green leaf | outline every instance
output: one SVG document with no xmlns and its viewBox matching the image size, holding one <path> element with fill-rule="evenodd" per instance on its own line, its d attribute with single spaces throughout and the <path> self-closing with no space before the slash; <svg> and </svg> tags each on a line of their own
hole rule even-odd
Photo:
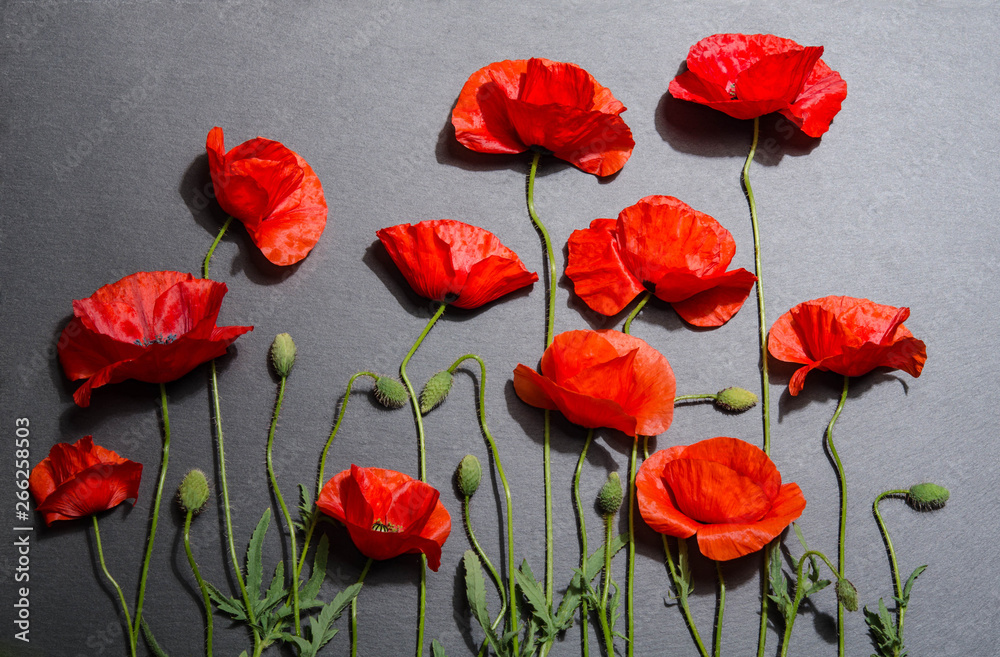
<svg viewBox="0 0 1000 657">
<path fill-rule="evenodd" d="M 871 611 L 865 606 L 864 611 L 865 620 L 877 653 L 874 657 L 905 657 L 906 653 L 903 649 L 901 637 L 897 634 L 895 622 L 889 613 L 882 598 L 879 598 L 879 608 L 877 613 Z"/>
<path fill-rule="evenodd" d="M 284 561 L 279 561 L 277 565 L 269 587 L 263 599 L 258 601 L 255 605 L 255 616 L 259 618 L 268 611 L 287 597 L 287 589 L 285 588 L 284 573 Z"/>
<path fill-rule="evenodd" d="M 540 622 L 540 629 L 544 637 L 548 638 L 556 634 L 556 624 L 544 592 L 539 584 L 535 579 L 528 562 L 523 560 L 520 570 L 514 570 L 515 578 L 527 602 L 531 608 L 534 616 Z"/>
<path fill-rule="evenodd" d="M 299 657 L 312 657 L 316 654 L 312 649 L 312 644 L 304 638 L 287 633 L 282 633 L 280 637 L 281 641 L 294 644 L 299 649 Z"/>
<path fill-rule="evenodd" d="M 359 582 L 347 587 L 339 593 L 335 597 L 331 602 L 325 605 L 324 609 L 329 609 L 333 615 L 333 620 L 338 619 L 343 612 L 359 594 L 364 584 Z"/>
<path fill-rule="evenodd" d="M 687 541 L 684 539 L 679 538 L 677 542 L 678 544 L 678 558 L 677 562 L 679 578 L 676 584 L 679 588 L 684 589 L 678 591 L 678 597 L 685 597 L 693 591 L 693 584 Z"/>
<path fill-rule="evenodd" d="M 213 584 L 205 582 L 210 596 L 210 597 L 220 611 L 227 614 L 235 620 L 244 622 L 248 621 L 248 617 L 242 601 L 234 598 L 230 598 L 226 596 L 217 588 Z"/>
<path fill-rule="evenodd" d="M 556 627 L 559 632 L 567 629 L 573 625 L 575 618 L 576 610 L 579 608 L 584 596 L 583 579 L 583 573 L 577 568 L 555 614 L 554 621 Z"/>
<path fill-rule="evenodd" d="M 498 639 L 492 627 L 486 604 L 485 585 L 481 562 L 475 552 L 467 549 L 464 554 L 463 561 L 465 572 L 466 594 L 469 605 L 473 615 L 484 631 L 486 635 L 487 640 L 497 653 L 501 652 Z"/>
<path fill-rule="evenodd" d="M 923 565 L 916 568 L 907 580 L 904 586 L 902 594 L 902 598 L 898 601 L 901 607 L 905 608 L 909 603 L 912 588 L 915 581 L 926 569 L 928 565 Z"/>
<path fill-rule="evenodd" d="M 779 550 L 772 550 L 771 557 L 768 567 L 770 592 L 768 596 L 775 604 L 783 620 L 787 624 L 793 612 L 793 601 L 790 595 L 790 585 L 783 571 Z"/>
<path fill-rule="evenodd" d="M 443 647 L 435 638 L 432 642 L 432 657 L 447 657 L 447 656 Z"/>
<path fill-rule="evenodd" d="M 326 571 L 329 555 L 329 542 L 325 533 L 321 537 L 314 556 L 312 571 L 309 579 L 304 586 L 300 587 L 300 601 L 311 601 L 317 598 L 322 584 L 326 576 Z"/>
<path fill-rule="evenodd" d="M 262 557 L 262 545 L 270 520 L 270 508 L 264 510 L 264 512 L 253 533 L 247 549 L 246 562 L 246 571 L 247 577 L 246 588 L 255 598 L 259 597 L 263 574 Z"/>
<path fill-rule="evenodd" d="M 585 566 L 586 570 L 586 581 L 590 582 L 603 570 L 605 550 L 606 545 L 603 545 L 588 558 Z M 618 552 L 628 544 L 628 538 L 626 534 L 621 534 L 612 540 L 611 545 L 612 556 Z"/>
<path fill-rule="evenodd" d="M 168 657 L 167 653 L 159 646 L 152 633 L 144 617 L 140 619 L 140 624 L 144 638 L 154 657 Z"/>
</svg>

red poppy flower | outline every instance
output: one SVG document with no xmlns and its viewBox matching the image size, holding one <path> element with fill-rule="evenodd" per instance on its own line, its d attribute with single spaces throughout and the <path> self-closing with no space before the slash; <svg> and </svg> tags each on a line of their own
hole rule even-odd
<svg viewBox="0 0 1000 657">
<path fill-rule="evenodd" d="M 757 278 L 745 269 L 726 271 L 735 253 L 735 243 L 730 233 L 709 215 L 696 211 L 677 199 L 669 196 L 648 196 L 622 211 L 617 219 L 595 219 L 588 229 L 574 231 L 569 240 L 567 275 L 574 283 L 575 291 L 592 309 L 605 315 L 613 315 L 624 309 L 637 295 L 650 288 L 658 298 L 670 303 L 684 320 L 697 326 L 721 326 L 742 307 Z"/>
<path fill-rule="evenodd" d="M 278 142 L 258 137 L 243 143 L 226 153 L 222 128 L 214 127 L 208 135 L 206 146 L 215 196 L 223 210 L 244 224 L 252 240 L 269 261 L 277 265 L 291 265 L 305 258 L 318 241 L 325 227 L 328 211 L 321 183 L 305 159 Z"/>
<path fill-rule="evenodd" d="M 686 61 L 688 70 L 676 76 L 669 86 L 671 96 L 712 107 L 738 119 L 750 119 L 777 111 L 790 120 L 811 137 L 818 137 L 827 131 L 847 94 L 846 82 L 822 61 L 823 47 L 804 47 L 791 40 L 769 35 L 718 34 L 703 39 L 690 48 Z"/>
<path fill-rule="evenodd" d="M 452 116 L 458 142 L 473 150 L 488 153 L 521 153 L 533 147 L 540 147 L 586 172 L 605 177 L 620 170 L 631 155 L 634 143 L 630 129 L 618 115 L 625 111 L 625 106 L 583 69 L 573 64 L 534 58 L 529 60 L 506 60 L 488 65 L 472 75 L 462 89 Z"/>
<path fill-rule="evenodd" d="M 699 549 L 704 556 L 717 561 L 731 560 L 759 550 L 802 514 L 806 502 L 799 487 L 796 483 L 782 484 L 780 472 L 762 450 L 746 442 L 728 437 L 717 437 L 686 446 L 676 446 L 657 452 L 644 462 L 636 476 L 638 507 L 645 522 L 657 532 L 681 538 L 697 535 Z"/>
<path fill-rule="evenodd" d="M 88 298 L 73 301 L 74 317 L 63 331 L 59 343 L 59 357 L 66 375 L 70 380 L 87 379 L 74 393 L 76 404 L 88 407 L 93 388 L 130 379 L 158 383 L 175 380 L 202 363 L 222 355 L 237 337 L 252 330 L 251 326 L 216 327 L 216 321 L 227 286 L 223 283 L 196 278 L 189 274 L 167 271 L 163 272 L 138 272 L 99 289 Z"/>
<path fill-rule="evenodd" d="M 843 296 L 830 296 L 799 304 L 780 317 L 771 328 L 768 341 L 768 350 L 777 359 L 806 365 L 794 373 L 789 383 L 789 393 L 795 397 L 802 389 L 806 375 L 813 369 L 835 372 L 847 376 L 861 376 L 880 366 L 903 370 L 915 377 L 919 377 L 926 359 L 925 343 L 916 339 L 902 323 L 910 316 L 909 308 L 899 308 L 875 303 L 869 300 Z"/>
<path fill-rule="evenodd" d="M 451 526 L 450 514 L 439 501 L 439 492 L 429 485 L 398 472 L 377 468 L 363 468 L 352 464 L 351 469 L 337 474 L 324 485 L 317 501 L 318 508 L 324 513 L 344 523 L 353 542 L 364 555 L 377 560 L 386 560 L 405 553 L 422 553 L 426 555 L 430 568 L 436 572 L 440 565 L 441 549 L 450 532 Z"/>
<path fill-rule="evenodd" d="M 29 488 L 47 525 L 57 521 L 84 517 L 113 508 L 127 499 L 137 499 L 143 465 L 118 456 L 115 452 L 94 444 L 91 436 L 85 436 L 74 444 L 58 443 L 52 447 L 47 457 L 34 467 L 29 478 Z"/>
<path fill-rule="evenodd" d="M 607 427 L 619 430 L 630 436 L 659 434 L 667 430 L 672 420 L 675 392 L 675 379 L 668 360 L 642 340 L 614 330 L 591 331 L 581 330 L 558 334 L 542 356 L 540 373 L 519 363 L 514 372 L 514 387 L 519 397 L 529 405 L 562 412 L 571 422 L 589 428 Z"/>
<path fill-rule="evenodd" d="M 421 296 L 466 309 L 478 307 L 538 280 L 537 274 L 528 271 L 515 253 L 506 247 L 489 231 L 454 220 L 436 220 L 388 227 L 377 231 L 377 235 L 392 259 L 413 289 Z"/>
</svg>

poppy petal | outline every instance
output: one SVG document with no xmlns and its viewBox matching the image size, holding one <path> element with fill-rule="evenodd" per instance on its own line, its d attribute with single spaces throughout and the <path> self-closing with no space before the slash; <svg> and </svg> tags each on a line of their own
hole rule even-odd
<svg viewBox="0 0 1000 657">
<path fill-rule="evenodd" d="M 806 82 L 804 88 L 794 103 L 779 112 L 795 123 L 803 132 L 812 137 L 819 137 L 826 132 L 835 116 L 840 110 L 847 95 L 847 86 L 841 75 L 819 60 Z"/>
<path fill-rule="evenodd" d="M 713 287 L 682 300 L 671 302 L 672 307 L 685 321 L 693 325 L 703 327 L 718 327 L 729 321 L 743 306 L 757 280 L 755 275 L 742 268 L 737 270 L 730 271 L 710 280 L 716 283 Z"/>
<path fill-rule="evenodd" d="M 684 446 L 676 446 L 655 453 L 645 460 L 637 472 L 635 481 L 638 507 L 643 520 L 653 529 L 659 533 L 680 538 L 687 538 L 694 535 L 703 525 L 687 516 L 678 509 L 675 501 L 663 482 L 662 473 L 666 465 L 679 457 L 683 451 Z"/>
<path fill-rule="evenodd" d="M 625 268 L 612 234 L 618 221 L 610 219 L 594 219 L 589 228 L 573 231 L 568 242 L 568 262 L 565 274 L 573 281 L 575 293 L 593 310 L 607 316 L 618 314 L 644 290 L 642 284 Z"/>
<path fill-rule="evenodd" d="M 697 536 L 699 549 L 705 557 L 718 561 L 730 560 L 758 551 L 779 535 L 789 525 L 800 516 L 805 507 L 806 502 L 797 484 L 791 483 L 783 486 L 768 515 L 756 523 L 707 525 L 699 530 Z"/>
<path fill-rule="evenodd" d="M 515 370 L 515 392 L 525 387 L 523 381 L 519 383 L 518 376 L 528 380 L 535 388 L 544 391 L 545 398 L 571 422 L 587 428 L 605 427 L 619 430 L 632 437 L 636 434 L 637 424 L 636 418 L 627 414 L 618 402 L 607 399 L 597 398 L 590 395 L 563 388 L 529 368 L 519 365 L 520 370 Z M 529 395 L 520 398 L 528 404 L 532 396 L 533 389 L 529 388 Z"/>
</svg>

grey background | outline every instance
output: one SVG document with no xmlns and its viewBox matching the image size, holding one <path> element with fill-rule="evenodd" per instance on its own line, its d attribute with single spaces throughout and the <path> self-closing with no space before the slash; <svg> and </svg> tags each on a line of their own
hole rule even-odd
<svg viewBox="0 0 1000 657">
<path fill-rule="evenodd" d="M 255 324 L 220 362 L 222 405 L 237 544 L 242 546 L 269 501 L 263 450 L 276 387 L 265 356 L 274 334 L 289 331 L 300 346 L 276 440 L 276 470 L 286 497 L 299 481 L 312 485 L 317 458 L 349 375 L 363 368 L 392 374 L 431 313 L 427 302 L 413 295 L 374 239 L 379 227 L 434 218 L 460 219 L 492 230 L 534 270 L 542 272 L 541 248 L 524 209 L 526 158 L 472 154 L 456 143 L 448 121 L 457 94 L 470 73 L 494 60 L 540 56 L 581 64 L 624 103 L 637 148 L 620 175 L 602 181 L 555 160 L 544 161 L 536 187 L 537 208 L 559 249 L 571 232 L 653 193 L 674 194 L 731 229 L 739 246 L 734 265 L 752 269 L 752 238 L 738 178 L 752 125 L 669 99 L 665 90 L 693 42 L 715 32 L 768 32 L 826 48 L 825 60 L 848 81 L 849 97 L 823 140 L 785 139 L 768 118 L 751 174 L 761 215 L 768 324 L 799 301 L 842 293 L 913 309 L 907 326 L 929 346 L 923 377 L 881 371 L 854 381 L 837 432 L 849 488 L 848 574 L 866 605 L 891 596 L 890 568 L 869 508 L 876 493 L 930 479 L 950 487 L 953 501 L 939 513 L 919 514 L 897 501 L 883 505 L 904 572 L 930 564 L 915 588 L 905 631 L 912 656 L 990 655 L 999 633 L 996 546 L 997 421 L 995 357 L 997 290 L 996 188 L 998 11 L 990 1 L 788 2 L 475 3 L 149 2 L 7 1 L 2 6 L 0 159 L 0 418 L 3 472 L 12 473 L 14 419 L 31 419 L 33 464 L 55 443 L 93 434 L 97 442 L 147 465 L 139 501 L 101 516 L 102 534 L 113 572 L 133 600 L 159 456 L 156 386 L 132 382 L 101 388 L 88 409 L 75 408 L 52 347 L 77 298 L 138 269 L 196 271 L 224 216 L 209 196 L 204 137 L 214 124 L 224 127 L 229 148 L 258 134 L 281 141 L 307 158 L 324 184 L 331 217 L 321 242 L 301 265 L 281 272 L 266 264 L 239 226 L 222 241 L 213 262 L 213 276 L 229 285 L 219 324 Z M 489 364 L 488 416 L 515 490 L 516 554 L 543 572 L 541 414 L 515 398 L 509 374 L 517 363 L 536 364 L 545 342 L 542 283 L 476 312 L 447 311 L 410 366 L 418 384 L 466 351 L 478 351 Z M 38 517 L 31 555 L 31 648 L 12 641 L 14 548 L 2 540 L 2 647 L 16 655 L 125 655 L 115 600 L 97 567 L 91 529 L 82 521 L 44 530 Z M 440 638 L 450 654 L 470 654 L 481 635 L 464 610 L 460 558 L 467 546 L 450 477 L 463 454 L 487 455 L 474 418 L 474 378 L 463 374 L 446 404 L 427 417 L 429 476 L 455 520 L 439 573 L 429 575 L 427 639 Z M 792 400 L 785 387 L 793 368 L 775 363 L 773 381 L 773 456 L 786 481 L 799 482 L 809 502 L 800 523 L 812 547 L 836 554 L 837 485 L 821 441 L 841 388 L 838 376 L 813 372 L 802 395 Z M 758 386 L 754 300 L 716 331 L 691 330 L 663 303 L 652 302 L 632 328 L 673 363 L 679 394 Z M 144 613 L 170 655 L 198 655 L 202 639 L 201 602 L 183 554 L 178 511 L 164 504 Z M 359 599 L 360 655 L 412 654 L 416 613 L 416 557 L 404 557 L 375 566 Z M 360 383 L 326 467 L 330 475 L 354 463 L 417 472 L 412 414 L 376 407 Z M 639 522 L 635 654 L 695 654 L 678 609 L 663 606 L 669 585 L 656 538 Z M 216 473 L 204 366 L 168 386 L 173 434 L 167 495 L 192 466 Z M 558 585 L 566 585 L 579 555 L 569 485 L 584 432 L 559 418 L 553 436 Z M 722 643 L 726 655 L 753 655 L 756 643 L 759 558 L 747 557 L 724 565 L 730 591 Z M 697 405 L 680 408 L 657 448 L 726 434 L 760 442 L 759 413 L 731 416 Z M 194 548 L 207 579 L 231 591 L 217 501 L 193 525 Z M 832 591 L 825 591 L 797 622 L 791 654 L 834 654 Z M 627 471 L 628 440 L 605 430 L 590 452 L 583 478 L 584 499 L 593 499 L 609 470 Z M 477 533 L 500 562 L 496 485 L 483 487 L 473 503 Z M 557 330 L 621 325 L 585 310 L 559 278 Z M 339 530 L 325 597 L 356 579 L 364 560 Z M 693 607 L 703 635 L 710 638 L 715 602 L 714 570 L 699 556 Z M 250 639 L 218 616 L 216 655 L 237 655 Z M 871 649 L 860 612 L 848 617 L 848 655 L 869 655 Z M 268 571 L 286 553 L 272 525 L 265 551 Z M 579 631 L 574 627 L 550 654 L 579 655 Z M 326 654 L 344 654 L 349 646 L 345 620 Z M 600 519 L 588 513 L 591 546 L 600 544 Z M 619 582 L 625 579 L 624 554 L 614 562 Z"/>
</svg>

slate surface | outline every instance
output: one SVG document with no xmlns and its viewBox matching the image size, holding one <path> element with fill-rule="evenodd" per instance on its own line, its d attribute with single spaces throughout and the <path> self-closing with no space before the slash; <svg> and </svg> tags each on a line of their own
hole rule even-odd
<svg viewBox="0 0 1000 657">
<path fill-rule="evenodd" d="M 557 161 L 544 161 L 536 186 L 537 209 L 553 235 L 561 272 L 569 233 L 653 193 L 674 194 L 729 227 L 739 244 L 734 266 L 753 267 L 751 227 L 738 179 L 752 125 L 670 99 L 664 92 L 692 43 L 715 32 L 767 32 L 826 47 L 825 60 L 848 80 L 849 98 L 823 140 L 787 139 L 768 118 L 751 175 L 761 215 L 768 323 L 799 301 L 841 293 L 912 308 L 907 326 L 929 346 L 923 377 L 883 371 L 855 380 L 836 432 L 848 475 L 848 573 L 865 605 L 891 595 L 890 570 L 869 506 L 877 492 L 930 479 L 950 487 L 953 501 L 942 511 L 922 515 L 895 501 L 883 505 L 904 572 L 930 564 L 915 587 L 905 629 L 912 656 L 991 655 L 998 635 L 996 486 L 998 465 L 995 353 L 998 293 L 996 149 L 1000 9 L 986 1 L 854 3 L 784 2 L 476 3 L 9 1 L 2 6 L 0 138 L 0 412 L 4 497 L 13 506 L 14 420 L 30 418 L 32 464 L 54 444 L 87 435 L 147 466 L 138 504 L 102 515 L 102 534 L 113 572 L 133 600 L 160 449 L 156 386 L 132 382 L 101 388 L 89 409 L 76 409 L 52 348 L 75 299 L 136 270 L 196 271 L 224 216 L 208 194 L 204 137 L 213 125 L 223 126 L 230 146 L 262 134 L 303 154 L 324 183 L 331 219 L 320 244 L 301 265 L 282 272 L 268 267 L 239 226 L 223 239 L 213 262 L 213 275 L 230 286 L 219 323 L 256 325 L 220 362 L 223 417 L 238 550 L 269 502 L 263 450 L 276 388 L 265 355 L 275 333 L 289 331 L 300 346 L 277 436 L 276 471 L 286 495 L 311 480 L 348 376 L 362 368 L 392 374 L 430 315 L 429 303 L 414 296 L 374 239 L 378 227 L 433 218 L 457 218 L 491 229 L 535 271 L 543 268 L 540 244 L 524 209 L 526 158 L 477 155 L 456 144 L 448 116 L 462 84 L 475 69 L 499 59 L 539 56 L 581 64 L 626 104 L 636 152 L 620 174 L 602 181 Z M 543 572 L 541 414 L 516 399 L 509 378 L 516 363 L 536 364 L 545 341 L 542 283 L 476 312 L 448 312 L 413 360 L 410 375 L 419 383 L 463 353 L 477 350 L 488 362 L 487 413 L 515 489 L 517 556 Z M 99 573 L 91 529 L 83 521 L 45 530 L 36 516 L 30 554 L 31 644 L 14 641 L 16 551 L 8 540 L 1 549 L 3 654 L 67 657 L 126 654 L 113 593 Z M 480 635 L 464 607 L 460 558 L 467 546 L 450 477 L 465 453 L 487 454 L 475 421 L 474 376 L 462 374 L 446 405 L 427 416 L 429 477 L 456 520 L 438 573 L 429 575 L 427 639 L 439 638 L 451 655 L 472 654 Z M 792 367 L 773 364 L 773 455 L 786 480 L 799 482 L 809 502 L 800 524 L 813 547 L 835 555 L 838 494 L 821 438 L 841 390 L 838 376 L 812 373 L 802 396 L 790 399 L 785 388 Z M 711 392 L 732 384 L 757 388 L 756 309 L 753 302 L 717 331 L 691 330 L 662 302 L 649 305 L 633 330 L 671 359 L 680 393 Z M 201 604 L 183 553 L 178 511 L 164 504 L 144 614 L 171 656 L 201 653 Z M 418 560 L 406 556 L 374 567 L 359 601 L 360 655 L 413 654 Z M 413 415 L 378 408 L 361 384 L 326 466 L 331 474 L 356 463 L 416 472 Z M 639 521 L 635 654 L 696 654 L 678 609 L 663 605 L 669 588 L 657 539 Z M 173 437 L 166 495 L 193 466 L 218 476 L 204 366 L 168 386 Z M 570 482 L 584 432 L 560 419 L 554 422 L 553 457 L 557 583 L 564 586 L 579 556 Z M 755 654 L 760 560 L 749 556 L 725 565 L 728 593 L 722 648 L 729 655 Z M 760 442 L 760 414 L 731 416 L 695 404 L 681 408 L 657 448 L 727 434 Z M 207 579 L 232 591 L 217 498 L 192 528 L 196 554 Z M 798 619 L 791 654 L 835 654 L 833 593 L 826 591 Z M 592 500 L 609 470 L 627 471 L 628 441 L 603 431 L 584 465 L 583 498 Z M 324 595 L 355 580 L 364 562 L 342 530 L 330 532 L 336 548 Z M 473 500 L 477 536 L 500 563 L 495 480 Z M 621 325 L 585 310 L 559 277 L 557 330 Z M 715 572 L 698 557 L 693 612 L 704 636 L 710 637 L 715 606 Z M 216 617 L 215 655 L 236 655 L 249 646 L 247 634 Z M 847 655 L 870 655 L 863 619 L 859 612 L 848 617 Z M 266 544 L 267 571 L 288 552 L 273 525 Z M 552 648 L 552 655 L 580 654 L 576 627 Z M 344 620 L 326 654 L 346 654 L 349 637 Z M 600 517 L 588 512 L 591 547 L 600 542 Z M 624 555 L 614 562 L 618 581 L 625 582 Z"/>
</svg>

